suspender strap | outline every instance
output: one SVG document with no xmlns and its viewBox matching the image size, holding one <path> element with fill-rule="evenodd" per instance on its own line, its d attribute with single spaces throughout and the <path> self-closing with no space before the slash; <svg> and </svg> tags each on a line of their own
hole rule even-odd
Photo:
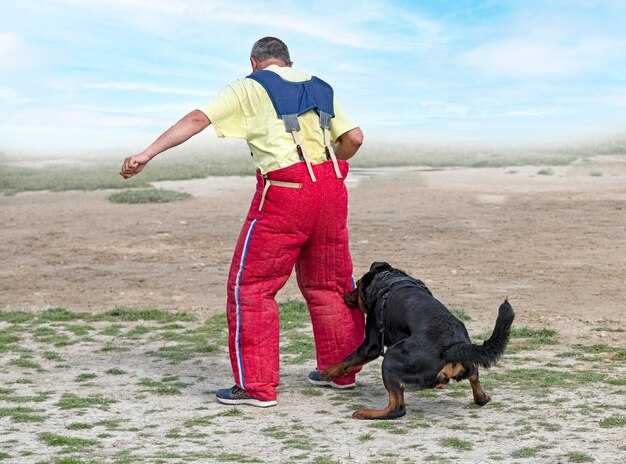
<svg viewBox="0 0 626 464">
<path fill-rule="evenodd" d="M 296 144 L 299 156 L 306 164 L 307 169 L 312 180 L 312 182 L 316 182 L 316 178 L 313 171 L 312 166 L 306 154 L 306 152 L 299 136 L 297 130 L 292 130 L 291 133 Z"/>
<path fill-rule="evenodd" d="M 330 131 L 331 121 L 332 115 L 324 111 L 320 110 L 319 113 L 320 122 L 320 126 L 323 130 L 324 142 L 326 157 L 328 160 L 332 160 L 333 165 L 337 178 L 343 178 L 339 169 L 337 159 L 335 155 L 334 150 L 331 144 L 330 137 Z"/>
<path fill-rule="evenodd" d="M 296 183 L 274 180 L 272 180 L 264 176 L 265 185 L 263 190 L 259 207 L 259 211 L 262 210 L 267 192 L 270 186 L 275 186 L 291 188 L 302 188 L 302 183 Z"/>
<path fill-rule="evenodd" d="M 330 142 L 330 132 L 328 128 L 323 128 L 324 138 L 325 149 L 327 158 L 328 159 L 332 160 L 333 165 L 337 178 L 342 178 L 342 175 L 340 171 L 335 153 L 333 148 Z"/>
</svg>

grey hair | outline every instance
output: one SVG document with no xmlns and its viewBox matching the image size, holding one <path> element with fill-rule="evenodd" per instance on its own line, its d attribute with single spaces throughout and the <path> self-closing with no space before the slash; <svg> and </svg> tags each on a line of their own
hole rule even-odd
<svg viewBox="0 0 626 464">
<path fill-rule="evenodd" d="M 262 62 L 272 58 L 278 59 L 283 61 L 288 66 L 291 62 L 289 51 L 286 44 L 278 38 L 272 37 L 264 37 L 255 42 L 252 48 L 250 55 L 254 57 L 259 61 Z"/>
</svg>

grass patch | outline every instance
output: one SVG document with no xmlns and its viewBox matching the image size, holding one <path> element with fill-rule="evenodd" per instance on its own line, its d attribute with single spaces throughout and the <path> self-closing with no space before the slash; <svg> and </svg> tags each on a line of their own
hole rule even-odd
<svg viewBox="0 0 626 464">
<path fill-rule="evenodd" d="M 618 416 L 611 416 L 604 419 L 599 422 L 600 427 L 605 428 L 622 427 L 626 426 L 626 416 L 620 415 Z"/>
<path fill-rule="evenodd" d="M 233 407 L 216 414 L 216 417 L 226 417 L 241 416 L 245 416 L 244 412 L 240 409 L 236 407 Z"/>
<path fill-rule="evenodd" d="M 15 334 L 14 330 L 8 329 L 4 329 L 0 330 L 0 345 L 13 344 L 19 342 L 21 339 L 21 337 Z"/>
<path fill-rule="evenodd" d="M 65 428 L 69 430 L 86 430 L 94 428 L 94 424 L 85 423 L 81 423 L 77 422 L 78 423 L 72 423 L 66 426 Z"/>
<path fill-rule="evenodd" d="M 574 348 L 586 353 L 613 353 L 619 351 L 619 349 L 610 346 L 605 344 L 595 344 L 587 346 L 579 345 L 575 345 Z"/>
<path fill-rule="evenodd" d="M 528 458 L 536 456 L 537 453 L 543 449 L 543 447 L 539 446 L 537 447 L 526 447 L 516 450 L 511 453 L 511 457 L 516 458 Z"/>
<path fill-rule="evenodd" d="M 191 428 L 195 426 L 201 426 L 206 425 L 204 426 L 213 425 L 214 423 L 214 416 L 205 416 L 203 417 L 199 417 L 190 419 L 186 421 L 185 421 L 183 425 L 188 428 Z"/>
<path fill-rule="evenodd" d="M 107 327 L 106 327 L 100 331 L 100 335 L 102 335 L 110 337 L 115 337 L 119 336 L 123 326 L 120 324 L 113 324 Z"/>
<path fill-rule="evenodd" d="M 459 309 L 453 308 L 449 308 L 450 312 L 458 319 L 461 321 L 470 321 L 472 320 L 470 316 L 468 315 L 463 311 Z"/>
<path fill-rule="evenodd" d="M 81 449 L 87 447 L 98 445 L 100 443 L 94 439 L 85 439 L 73 437 L 62 436 L 55 433 L 47 432 L 43 432 L 38 434 L 38 439 L 49 446 L 66 446 L 71 448 L 74 450 Z"/>
<path fill-rule="evenodd" d="M 59 332 L 55 329 L 51 327 L 38 327 L 33 333 L 33 338 L 37 341 L 43 343 L 49 344 L 57 347 L 61 347 L 70 345 L 74 343 L 67 335 Z"/>
<path fill-rule="evenodd" d="M 557 336 L 558 332 L 556 330 L 547 328 L 538 329 L 534 329 L 529 327 L 512 327 L 510 332 L 511 338 L 526 338 L 537 339 L 542 340 L 551 339 Z M 548 344 L 555 344 L 553 343 L 545 343 Z"/>
<path fill-rule="evenodd" d="M 94 320 L 121 321 L 153 321 L 162 323 L 166 323 L 178 321 L 193 322 L 197 320 L 196 316 L 190 313 L 178 312 L 172 312 L 156 309 L 133 309 L 122 307 L 116 307 L 113 309 L 94 316 Z"/>
<path fill-rule="evenodd" d="M 322 389 L 319 387 L 311 384 L 307 384 L 300 388 L 300 392 L 305 396 L 318 397 L 323 395 Z"/>
<path fill-rule="evenodd" d="M 302 328 L 306 326 L 306 324 L 310 322 L 310 317 L 307 306 L 303 301 L 297 300 L 289 300 L 279 304 L 280 324 L 280 328 L 281 332 Z"/>
<path fill-rule="evenodd" d="M 85 325 L 69 325 L 69 324 L 64 326 L 64 328 L 68 331 L 72 332 L 73 334 L 77 336 L 82 336 L 90 334 L 88 333 L 94 330 L 92 327 Z"/>
<path fill-rule="evenodd" d="M 152 330 L 151 328 L 143 325 L 139 325 L 128 331 L 125 335 L 129 338 L 134 339 L 139 338 L 143 335 L 150 333 Z"/>
<path fill-rule="evenodd" d="M 19 406 L 21 407 L 7 408 L 0 408 L 0 418 L 4 417 L 8 417 L 14 422 L 18 422 L 22 423 L 27 422 L 41 422 L 45 421 L 45 416 L 40 415 L 37 413 L 41 411 L 28 407 Z"/>
<path fill-rule="evenodd" d="M 315 346 L 313 337 L 307 334 L 295 332 L 289 335 L 288 342 L 287 344 L 281 347 L 280 351 L 284 354 L 290 355 L 287 361 L 296 364 L 300 364 L 304 362 L 315 358 Z"/>
<path fill-rule="evenodd" d="M 472 442 L 452 437 L 444 438 L 439 440 L 439 444 L 444 447 L 458 449 L 456 450 L 468 451 L 473 449 L 473 445 Z"/>
<path fill-rule="evenodd" d="M 207 343 L 203 337 L 193 336 L 195 337 L 187 337 L 181 334 L 175 334 L 177 339 L 180 336 L 184 340 L 192 340 L 194 343 L 185 343 L 161 347 L 156 351 L 150 351 L 146 354 L 166 359 L 175 364 L 186 361 L 199 354 L 205 354 L 214 352 L 217 348 L 215 345 Z"/>
<path fill-rule="evenodd" d="M 256 463 L 263 462 L 255 458 L 249 457 L 251 456 L 235 453 L 223 453 L 214 457 L 217 462 L 226 462 L 249 463 Z"/>
<path fill-rule="evenodd" d="M 19 358 L 11 361 L 10 364 L 19 367 L 27 369 L 33 369 L 39 371 L 43 371 L 43 369 L 39 364 L 35 362 L 30 359 L 23 357 Z"/>
<path fill-rule="evenodd" d="M 181 395 L 182 393 L 178 386 L 164 384 L 161 382 L 149 379 L 142 379 L 138 384 L 143 386 L 148 387 L 148 391 L 154 394 L 161 395 Z"/>
<path fill-rule="evenodd" d="M 93 373 L 82 373 L 75 377 L 75 382 L 84 382 L 90 380 L 91 380 L 97 377 L 97 374 Z"/>
<path fill-rule="evenodd" d="M 60 409 L 73 409 L 94 408 L 92 407 L 100 408 L 107 407 L 108 405 L 116 402 L 116 400 L 110 399 L 97 395 L 86 397 L 80 397 L 74 394 L 66 393 L 62 397 L 56 404 Z"/>
<path fill-rule="evenodd" d="M 35 396 L 12 396 L 11 394 L 15 390 L 0 390 L 0 400 L 8 402 L 17 403 L 36 402 L 40 403 L 46 401 L 49 397 L 51 393 L 39 393 Z"/>
<path fill-rule="evenodd" d="M 566 455 L 568 462 L 578 463 L 593 462 L 595 462 L 594 458 L 584 453 L 580 452 L 571 452 Z"/>
<path fill-rule="evenodd" d="M 273 426 L 261 430 L 262 434 L 275 439 L 282 440 L 283 440 L 289 437 L 290 435 L 288 432 L 277 426 Z"/>
<path fill-rule="evenodd" d="M 318 456 L 314 459 L 313 464 L 341 464 L 341 461 L 339 461 L 335 460 L 328 456 Z"/>
<path fill-rule="evenodd" d="M 127 372 L 121 369 L 117 368 L 112 368 L 104 372 L 107 374 L 112 375 L 123 375 L 127 374 Z"/>
<path fill-rule="evenodd" d="M 558 343 L 557 337 L 558 333 L 556 330 L 548 328 L 536 329 L 528 327 L 512 327 L 510 333 L 511 339 L 522 340 L 521 343 L 510 344 L 506 351 L 511 353 L 523 350 L 534 350 L 545 345 L 554 345 Z M 491 334 L 485 335 L 483 339 L 487 339 Z"/>
<path fill-rule="evenodd" d="M 391 421 L 379 421 L 368 425 L 369 428 L 384 430 L 392 434 L 407 434 L 408 430 L 400 427 L 395 423 Z"/>
<path fill-rule="evenodd" d="M 88 313 L 75 312 L 69 311 L 64 308 L 50 308 L 41 313 L 38 319 L 40 321 L 49 321 L 51 322 L 68 321 L 83 319 L 90 316 Z"/>
<path fill-rule="evenodd" d="M 18 324 L 31 321 L 35 318 L 35 314 L 23 311 L 0 311 L 0 321 L 1 321 L 13 324 Z"/>
<path fill-rule="evenodd" d="M 157 203 L 163 203 L 183 200 L 191 197 L 192 196 L 188 193 L 161 189 L 149 188 L 148 189 L 126 190 L 114 193 L 107 197 L 112 203 L 121 204 L 134 204 Z"/>
<path fill-rule="evenodd" d="M 548 176 L 554 175 L 554 171 L 550 168 L 545 168 L 540 170 L 536 173 L 539 175 Z"/>
<path fill-rule="evenodd" d="M 208 319 L 204 325 L 194 330 L 193 333 L 202 334 L 212 340 L 221 344 L 225 342 L 228 338 L 226 313 L 220 313 Z"/>
<path fill-rule="evenodd" d="M 42 354 L 45 359 L 53 361 L 62 361 L 62 358 L 59 353 L 52 351 L 46 351 L 42 353 Z"/>
</svg>

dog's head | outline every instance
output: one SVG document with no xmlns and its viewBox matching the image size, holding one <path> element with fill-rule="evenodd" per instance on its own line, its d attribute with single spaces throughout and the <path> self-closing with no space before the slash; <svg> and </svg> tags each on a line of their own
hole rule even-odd
<svg viewBox="0 0 626 464">
<path fill-rule="evenodd" d="M 393 269 L 392 266 L 385 262 L 374 262 L 371 266 L 369 271 L 360 279 L 356 283 L 356 288 L 344 296 L 344 302 L 350 307 L 359 308 L 366 314 L 368 314 L 370 308 L 366 296 L 366 290 L 378 273 Z"/>
</svg>

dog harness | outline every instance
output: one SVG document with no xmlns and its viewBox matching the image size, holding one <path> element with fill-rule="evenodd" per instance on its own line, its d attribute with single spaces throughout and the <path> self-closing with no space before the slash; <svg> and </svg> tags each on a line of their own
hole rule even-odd
<svg viewBox="0 0 626 464">
<path fill-rule="evenodd" d="M 391 291 L 403 287 L 416 286 L 430 294 L 432 297 L 432 293 L 428 288 L 421 280 L 411 277 L 396 270 L 384 271 L 376 275 L 374 279 L 367 289 L 367 301 L 376 301 L 377 305 L 373 308 L 377 323 L 381 339 L 380 350 L 380 355 L 384 357 L 385 351 L 385 312 L 388 298 Z"/>
<path fill-rule="evenodd" d="M 302 82 L 292 82 L 284 79 L 274 72 L 267 70 L 260 70 L 254 72 L 246 77 L 254 80 L 264 87 L 272 102 L 278 117 L 283 120 L 286 131 L 292 134 L 300 160 L 305 162 L 309 174 L 313 182 L 316 182 L 315 175 L 299 135 L 300 129 L 299 116 L 313 109 L 317 110 L 320 120 L 320 126 L 323 132 L 325 150 L 327 160 L 331 160 L 337 179 L 342 177 L 330 139 L 331 118 L 335 117 L 333 103 L 334 93 L 332 87 L 324 81 L 314 76 L 310 80 Z"/>
</svg>

